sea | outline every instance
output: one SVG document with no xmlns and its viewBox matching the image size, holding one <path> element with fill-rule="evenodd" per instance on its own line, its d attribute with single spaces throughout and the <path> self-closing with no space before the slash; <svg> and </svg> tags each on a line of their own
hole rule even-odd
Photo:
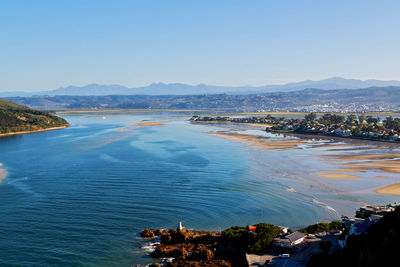
<svg viewBox="0 0 400 267">
<path fill-rule="evenodd" d="M 317 168 L 329 164 L 317 156 L 324 153 L 323 149 L 310 149 L 271 151 L 263 151 L 244 143 L 206 134 L 203 132 L 224 131 L 263 135 L 269 135 L 261 129 L 191 123 L 188 117 L 180 117 L 181 113 L 148 112 L 124 114 L 69 114 L 61 115 L 72 124 L 69 128 L 38 133 L 4 137 L 0 138 L 0 161 L 7 173 L 5 180 L 0 183 L 0 266 L 131 266 L 158 261 L 148 256 L 148 251 L 143 249 L 151 240 L 140 238 L 139 231 L 148 228 L 175 228 L 180 220 L 186 228 L 219 231 L 235 225 L 242 226 L 264 222 L 295 229 L 318 222 L 340 219 L 341 215 L 354 215 L 355 210 L 364 204 L 387 204 L 395 201 L 397 197 L 375 194 L 370 189 L 377 184 L 348 181 L 338 181 L 316 178 Z M 134 124 L 160 121 L 162 125 L 138 126 Z"/>
</svg>

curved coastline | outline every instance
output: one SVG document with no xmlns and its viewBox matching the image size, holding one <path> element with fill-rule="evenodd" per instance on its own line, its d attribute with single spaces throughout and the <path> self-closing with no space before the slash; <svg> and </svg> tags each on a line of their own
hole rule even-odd
<svg viewBox="0 0 400 267">
<path fill-rule="evenodd" d="M 56 127 L 47 128 L 35 130 L 29 131 L 24 131 L 16 132 L 4 133 L 0 134 L 0 137 L 7 136 L 18 135 L 25 134 L 29 134 L 42 132 L 55 130 L 68 128 L 70 126 L 68 123 L 68 125 Z"/>
</svg>

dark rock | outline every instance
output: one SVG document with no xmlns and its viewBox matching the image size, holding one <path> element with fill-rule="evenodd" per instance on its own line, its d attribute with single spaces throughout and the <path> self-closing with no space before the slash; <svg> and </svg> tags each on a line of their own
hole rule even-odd
<svg viewBox="0 0 400 267">
<path fill-rule="evenodd" d="M 159 229 L 155 231 L 155 235 L 157 236 L 161 236 L 164 232 L 165 234 L 165 230 L 161 229 Z"/>
<path fill-rule="evenodd" d="M 175 244 L 169 245 L 161 244 L 156 246 L 155 251 L 151 253 L 152 258 L 153 257 L 172 257 L 176 258 L 185 259 L 189 256 L 189 251 L 190 253 L 193 249 L 194 245 L 192 244 Z"/>
<path fill-rule="evenodd" d="M 208 248 L 205 245 L 201 244 L 196 244 L 192 251 L 192 254 L 190 258 L 192 260 L 206 260 L 206 261 L 211 259 L 214 257 L 214 253 Z"/>
<path fill-rule="evenodd" d="M 159 236 L 161 243 L 166 244 L 171 243 L 172 238 L 170 233 L 163 233 Z"/>
<path fill-rule="evenodd" d="M 149 238 L 157 236 L 155 235 L 155 231 L 152 229 L 146 229 L 141 232 L 141 237 Z"/>
</svg>

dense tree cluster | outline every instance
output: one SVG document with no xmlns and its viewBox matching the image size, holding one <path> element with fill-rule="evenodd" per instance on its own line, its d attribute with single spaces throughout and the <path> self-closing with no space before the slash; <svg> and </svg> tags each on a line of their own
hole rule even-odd
<svg viewBox="0 0 400 267">
<path fill-rule="evenodd" d="M 242 249 L 248 252 L 253 253 L 259 253 L 263 252 L 272 244 L 273 238 L 283 234 L 282 230 L 280 227 L 265 223 L 260 223 L 253 226 L 257 227 L 256 228 L 255 232 L 249 231 L 249 227 L 244 227 L 234 226 L 230 228 L 223 231 L 221 235 L 221 243 L 229 245 L 238 249 Z"/>
</svg>

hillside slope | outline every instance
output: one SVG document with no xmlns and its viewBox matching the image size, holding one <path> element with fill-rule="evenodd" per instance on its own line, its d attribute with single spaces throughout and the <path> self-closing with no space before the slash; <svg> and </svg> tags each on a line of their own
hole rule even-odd
<svg viewBox="0 0 400 267">
<path fill-rule="evenodd" d="M 24 106 L 19 105 L 7 100 L 0 99 L 0 134 L 5 134 L 23 132 L 29 132 L 40 131 L 52 128 L 59 127 L 64 127 L 68 126 L 68 122 L 62 118 L 52 115 L 47 112 L 34 110 Z"/>
</svg>

